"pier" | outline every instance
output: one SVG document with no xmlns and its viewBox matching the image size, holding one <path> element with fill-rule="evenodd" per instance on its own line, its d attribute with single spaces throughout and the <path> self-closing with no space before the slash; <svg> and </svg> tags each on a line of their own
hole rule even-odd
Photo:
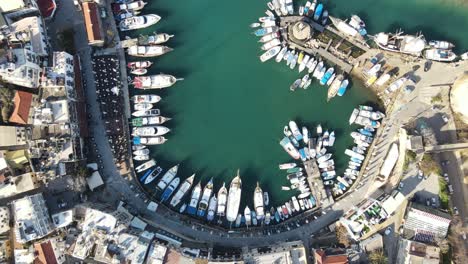
<svg viewBox="0 0 468 264">
<path fill-rule="evenodd" d="M 303 164 L 307 175 L 307 181 L 311 190 L 312 195 L 315 197 L 317 203 L 316 207 L 327 207 L 334 203 L 332 196 L 327 193 L 324 187 L 323 182 L 320 176 L 320 172 L 317 164 L 315 159 L 305 161 Z"/>
</svg>

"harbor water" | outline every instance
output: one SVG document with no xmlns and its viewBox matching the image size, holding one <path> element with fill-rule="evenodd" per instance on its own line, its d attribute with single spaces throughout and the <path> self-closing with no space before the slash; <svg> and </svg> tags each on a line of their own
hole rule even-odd
<svg viewBox="0 0 468 264">
<path fill-rule="evenodd" d="M 376 102 L 376 97 L 356 81 L 351 81 L 351 87 L 343 97 L 335 97 L 330 103 L 326 102 L 327 89 L 316 81 L 306 90 L 289 91 L 289 87 L 294 80 L 303 76 L 287 67 L 283 61 L 280 65 L 272 60 L 262 64 L 258 58 L 262 53 L 258 39 L 253 34 L 249 24 L 256 21 L 267 10 L 266 1 L 242 0 L 228 3 L 220 1 L 177 1 L 162 0 L 149 2 L 143 13 L 155 13 L 163 18 L 156 26 L 130 33 L 132 37 L 157 31 L 176 35 L 166 44 L 176 50 L 152 60 L 154 64 L 148 72 L 154 74 L 162 72 L 186 79 L 163 91 L 136 91 L 131 88 L 131 94 L 156 93 L 164 99 L 155 107 L 161 109 L 162 115 L 173 119 L 165 124 L 171 130 L 164 145 L 151 147 L 151 154 L 165 170 L 178 163 L 182 163 L 178 175 L 184 179 L 193 173 L 197 174 L 193 185 L 202 180 L 203 185 L 213 176 L 216 193 L 224 181 L 228 185 L 239 167 L 243 184 L 241 208 L 253 205 L 253 194 L 257 180 L 263 189 L 270 193 L 270 204 L 277 205 L 289 199 L 294 192 L 281 191 L 281 185 L 289 185 L 284 173 L 278 169 L 278 164 L 292 161 L 279 144 L 283 134 L 283 127 L 293 118 L 300 127 L 304 125 L 315 132 L 315 126 L 321 122 L 324 129 L 335 130 L 337 139 L 332 152 L 340 174 L 345 169 L 348 159 L 343 150 L 351 146 L 352 139 L 348 134 L 356 128 L 348 125 L 348 118 L 354 107 L 359 104 Z M 459 52 L 468 47 L 468 37 L 465 33 L 468 17 L 467 9 L 446 3 L 451 1 L 424 0 L 405 0 L 383 1 L 365 0 L 353 1 L 337 0 L 324 3 L 331 15 L 345 18 L 355 13 L 365 20 L 370 34 L 382 31 L 393 31 L 401 27 L 409 34 L 422 30 L 427 39 L 434 38 L 448 40 L 456 44 Z M 301 2 L 295 1 L 295 11 Z"/>
</svg>

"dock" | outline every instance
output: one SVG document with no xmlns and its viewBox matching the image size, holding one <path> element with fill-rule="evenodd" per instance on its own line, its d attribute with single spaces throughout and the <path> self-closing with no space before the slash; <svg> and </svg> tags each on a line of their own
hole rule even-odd
<svg viewBox="0 0 468 264">
<path fill-rule="evenodd" d="M 312 195 L 316 198 L 317 207 L 327 207 L 334 203 L 331 193 L 327 193 L 325 189 L 321 178 L 319 169 L 315 159 L 305 161 L 303 164 L 307 175 L 307 181 L 311 190 Z"/>
</svg>

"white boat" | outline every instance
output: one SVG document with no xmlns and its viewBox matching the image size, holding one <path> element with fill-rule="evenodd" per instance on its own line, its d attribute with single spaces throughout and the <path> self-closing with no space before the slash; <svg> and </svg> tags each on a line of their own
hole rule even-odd
<svg viewBox="0 0 468 264">
<path fill-rule="evenodd" d="M 272 18 L 274 18 L 275 15 L 274 14 L 271 10 L 266 10 L 265 13 L 266 15 Z"/>
<path fill-rule="evenodd" d="M 433 40 L 428 42 L 429 46 L 436 49 L 451 49 L 455 47 L 455 45 L 447 41 L 446 41 Z"/>
<path fill-rule="evenodd" d="M 281 186 L 282 190 L 287 191 L 291 190 L 291 188 L 286 186 L 282 186 L 282 188 Z"/>
<path fill-rule="evenodd" d="M 136 75 L 143 75 L 147 73 L 148 71 L 147 69 L 141 68 L 135 68 L 137 69 L 132 69 L 130 72 L 131 74 Z"/>
<path fill-rule="evenodd" d="M 150 159 L 152 160 L 147 161 L 144 163 L 136 167 L 135 170 L 138 173 L 140 173 L 156 165 L 156 161 L 154 159 Z"/>
<path fill-rule="evenodd" d="M 173 50 L 172 48 L 165 46 L 156 45 L 150 46 L 141 46 L 133 45 L 135 46 L 130 46 L 127 50 L 128 55 L 138 57 L 154 57 L 162 55 L 169 52 Z"/>
<path fill-rule="evenodd" d="M 263 44 L 261 47 L 262 50 L 268 50 L 274 47 L 281 45 L 281 41 L 278 39 L 276 38 L 272 40 Z"/>
<path fill-rule="evenodd" d="M 322 69 L 326 68 L 324 66 L 324 62 L 322 61 L 320 61 L 317 65 L 313 73 L 313 77 L 315 77 L 317 79 L 321 78 L 319 77 L 321 73 Z"/>
<path fill-rule="evenodd" d="M 426 59 L 443 62 L 450 62 L 455 60 L 457 56 L 456 55 L 453 51 L 445 49 L 428 49 L 424 51 L 424 55 Z"/>
<path fill-rule="evenodd" d="M 264 208 L 264 201 L 263 192 L 259 185 L 258 181 L 257 184 L 257 186 L 254 192 L 254 208 L 256 213 L 256 217 L 258 220 L 262 220 L 263 219 L 265 215 Z"/>
<path fill-rule="evenodd" d="M 139 104 L 134 104 L 134 109 L 137 111 L 144 111 L 149 110 L 153 108 L 153 104 L 149 103 L 137 103 Z"/>
<path fill-rule="evenodd" d="M 468 60 L 468 52 L 466 52 L 462 54 L 460 56 L 461 61 L 462 60 Z"/>
<path fill-rule="evenodd" d="M 284 16 L 288 15 L 288 11 L 286 5 L 286 0 L 279 0 L 280 2 L 280 10 L 282 15 Z"/>
<path fill-rule="evenodd" d="M 278 39 L 278 35 L 279 36 L 277 32 L 273 33 L 272 33 L 262 36 L 259 40 L 259 42 L 266 43 L 271 41 L 275 39 Z"/>
<path fill-rule="evenodd" d="M 187 204 L 185 203 L 180 207 L 179 212 L 180 213 L 182 214 L 185 210 L 187 208 Z"/>
<path fill-rule="evenodd" d="M 384 92 L 388 94 L 391 93 L 397 90 L 403 86 L 403 85 L 407 80 L 407 78 L 406 77 L 402 77 L 392 83 Z"/>
<path fill-rule="evenodd" d="M 322 156 L 317 159 L 317 162 L 320 163 L 324 162 L 328 160 L 333 156 L 331 155 L 333 154 L 329 153 L 327 154 L 326 154 Z"/>
<path fill-rule="evenodd" d="M 328 142 L 328 146 L 331 147 L 334 145 L 335 141 L 335 133 L 336 132 L 332 131 L 329 136 Z"/>
<path fill-rule="evenodd" d="M 300 207 L 297 199 L 294 195 L 291 199 L 292 199 L 293 206 L 295 211 L 300 211 Z"/>
<path fill-rule="evenodd" d="M 197 212 L 197 216 L 202 217 L 205 215 L 206 211 L 208 208 L 210 198 L 213 191 L 213 179 L 211 178 L 209 182 L 206 185 L 203 191 L 202 196 L 202 197 L 199 203 Z"/>
<path fill-rule="evenodd" d="M 297 141 L 299 141 L 303 139 L 303 136 L 300 131 L 297 125 L 293 120 L 289 121 L 289 127 L 294 137 Z"/>
<path fill-rule="evenodd" d="M 298 196 L 299 199 L 303 199 L 306 198 L 312 194 L 309 192 L 305 192 L 303 193 L 302 193 L 299 195 Z"/>
<path fill-rule="evenodd" d="M 132 150 L 136 151 L 137 150 L 144 149 L 147 147 L 143 145 L 133 145 L 132 148 Z"/>
<path fill-rule="evenodd" d="M 251 225 L 251 212 L 248 206 L 246 206 L 244 210 L 244 214 L 246 225 L 249 226 Z"/>
<path fill-rule="evenodd" d="M 134 142 L 138 142 L 138 144 L 147 145 L 157 145 L 165 143 L 167 140 L 165 137 L 161 136 L 155 136 L 151 137 L 134 137 L 133 140 Z"/>
<path fill-rule="evenodd" d="M 328 86 L 330 86 L 335 79 L 336 75 L 334 72 L 332 75 L 328 80 L 326 84 Z"/>
<path fill-rule="evenodd" d="M 340 74 L 335 79 L 331 84 L 328 90 L 327 95 L 327 99 L 328 101 L 334 97 L 335 97 L 341 85 L 342 81 L 344 78 L 344 76 Z"/>
<path fill-rule="evenodd" d="M 301 84 L 302 83 L 302 79 L 297 79 L 293 82 L 294 83 L 290 85 L 290 89 L 291 91 L 295 91 Z"/>
<path fill-rule="evenodd" d="M 263 62 L 264 62 L 270 59 L 275 56 L 280 52 L 281 48 L 280 46 L 277 46 L 270 49 L 266 52 L 260 56 L 260 60 Z"/>
<path fill-rule="evenodd" d="M 309 60 L 310 60 L 310 56 L 307 54 L 306 54 L 303 59 L 298 68 L 298 71 L 301 72 L 305 69 L 308 64 Z"/>
<path fill-rule="evenodd" d="M 279 169 L 283 170 L 292 169 L 290 168 L 294 168 L 298 165 L 295 163 L 283 163 L 285 164 L 280 164 L 279 167 Z"/>
<path fill-rule="evenodd" d="M 291 61 L 290 65 L 290 69 L 294 69 L 297 63 L 297 62 L 299 55 L 300 54 L 295 54 Z"/>
<path fill-rule="evenodd" d="M 215 215 L 216 215 L 217 204 L 217 200 L 216 195 L 213 195 L 209 202 L 207 218 L 208 221 L 212 221 L 213 220 Z"/>
<path fill-rule="evenodd" d="M 235 221 L 239 210 L 241 195 L 242 182 L 240 177 L 239 175 L 239 171 L 238 169 L 237 174 L 237 175 L 231 182 L 229 190 L 227 204 L 226 217 L 227 221 L 231 222 Z"/>
<path fill-rule="evenodd" d="M 217 211 L 217 215 L 220 217 L 225 216 L 226 207 L 227 199 L 228 192 L 224 182 L 223 181 L 223 185 L 218 192 L 218 200 Z"/>
<path fill-rule="evenodd" d="M 349 123 L 350 125 L 354 123 L 359 114 L 360 110 L 355 108 L 352 113 L 349 119 Z"/>
<path fill-rule="evenodd" d="M 318 136 L 322 135 L 323 130 L 321 124 L 318 124 L 316 130 L 317 135 L 320 135 Z"/>
<path fill-rule="evenodd" d="M 261 23 L 255 22 L 253 23 L 251 23 L 250 26 L 252 28 L 257 28 L 261 26 Z"/>
<path fill-rule="evenodd" d="M 300 159 L 300 154 L 298 151 L 291 142 L 291 141 L 288 137 L 284 137 L 280 142 L 280 144 L 284 149 L 292 158 L 296 159 Z"/>
<path fill-rule="evenodd" d="M 137 1 L 133 2 L 125 3 L 118 4 L 120 3 L 115 3 L 111 4 L 113 12 L 116 13 L 118 13 L 122 11 L 138 11 L 142 9 L 143 9 L 146 4 L 146 2 L 142 1 Z"/>
<path fill-rule="evenodd" d="M 191 187 L 192 186 L 195 175 L 194 173 L 193 175 L 186 179 L 179 188 L 171 200 L 170 203 L 171 206 L 176 207 L 180 202 L 186 194 Z"/>
<path fill-rule="evenodd" d="M 303 16 L 307 16 L 308 15 L 312 4 L 311 1 L 307 1 L 304 7 L 304 10 L 302 14 Z"/>
<path fill-rule="evenodd" d="M 388 51 L 396 52 L 413 55 L 414 56 L 420 56 L 422 51 L 426 48 L 426 41 L 422 35 L 415 36 L 411 35 L 405 35 L 401 32 L 397 32 L 396 34 L 388 33 L 381 33 L 374 35 L 373 39 L 376 44 L 381 48 Z"/>
<path fill-rule="evenodd" d="M 333 25 L 341 32 L 349 36 L 357 38 L 362 39 L 362 36 L 360 35 L 358 30 L 351 25 L 340 19 L 335 17 L 329 16 L 330 19 Z"/>
<path fill-rule="evenodd" d="M 187 212 L 192 215 L 194 215 L 196 212 L 197 207 L 201 194 L 201 183 L 199 182 L 194 188 L 191 195 L 191 199 L 189 204 L 187 208 Z"/>
<path fill-rule="evenodd" d="M 129 62 L 127 65 L 127 67 L 131 69 L 144 68 L 149 68 L 153 63 L 149 61 L 135 61 L 133 62 Z"/>
<path fill-rule="evenodd" d="M 262 22 L 261 26 L 265 28 L 270 27 L 276 26 L 276 21 L 274 20 L 267 20 L 263 22 Z"/>
<path fill-rule="evenodd" d="M 138 44 L 141 45 L 145 46 L 148 45 L 156 45 L 161 44 L 166 42 L 174 36 L 166 33 L 161 33 L 157 34 L 155 33 L 152 35 L 140 35 L 138 38 Z"/>
<path fill-rule="evenodd" d="M 133 159 L 137 161 L 144 161 L 149 160 L 149 155 L 136 155 L 138 156 L 134 156 Z"/>
<path fill-rule="evenodd" d="M 137 104 L 138 103 L 156 103 L 160 101 L 161 99 L 161 97 L 157 95 L 136 95 L 132 97 L 131 96 L 132 101 Z"/>
<path fill-rule="evenodd" d="M 161 173 L 162 172 L 162 168 L 158 166 L 150 172 L 150 173 L 144 181 L 145 186 L 146 185 L 150 183 L 156 179 Z"/>
<path fill-rule="evenodd" d="M 302 129 L 303 142 L 306 144 L 308 144 L 309 140 L 309 133 L 307 127 L 303 126 Z"/>
<path fill-rule="evenodd" d="M 180 179 L 181 178 L 177 177 L 173 179 L 165 189 L 162 195 L 161 196 L 161 202 L 163 202 L 167 201 L 172 194 L 178 186 L 180 183 Z"/>
<path fill-rule="evenodd" d="M 132 126 L 138 127 L 139 126 L 158 125 L 160 125 L 166 122 L 167 121 L 171 120 L 171 118 L 167 118 L 162 116 L 151 116 L 147 117 L 139 117 L 132 119 Z"/>
<path fill-rule="evenodd" d="M 275 61 L 279 63 L 280 62 L 282 62 L 280 61 L 284 59 L 283 58 L 288 50 L 287 46 L 284 46 L 281 50 L 277 55 L 275 59 Z"/>
<path fill-rule="evenodd" d="M 288 15 L 293 15 L 294 11 L 293 2 L 293 0 L 286 0 L 285 2 Z"/>
<path fill-rule="evenodd" d="M 160 190 L 164 190 L 167 186 L 172 180 L 176 175 L 179 167 L 179 165 L 177 164 L 168 170 L 164 175 L 161 180 L 157 185 L 157 186 Z"/>
<path fill-rule="evenodd" d="M 133 155 L 137 156 L 142 155 L 149 155 L 150 151 L 149 149 L 139 149 L 141 150 L 137 150 L 133 152 Z"/>
<path fill-rule="evenodd" d="M 135 136 L 161 136 L 166 134 L 171 131 L 170 130 L 169 128 L 162 126 L 147 126 L 143 127 L 134 127 L 132 130 L 132 135 Z"/>
<path fill-rule="evenodd" d="M 160 16 L 153 14 L 147 14 L 149 15 L 138 16 L 134 16 L 123 20 L 119 23 L 119 27 L 121 31 L 126 31 L 145 28 L 155 24 L 159 22 L 161 18 Z"/>
<path fill-rule="evenodd" d="M 319 63 L 319 61 L 314 59 L 311 59 L 308 64 L 307 66 L 308 70 L 308 73 L 311 74 L 313 73 Z"/>
<path fill-rule="evenodd" d="M 264 205 L 267 206 L 269 205 L 269 196 L 268 192 L 265 191 L 263 194 L 264 201 Z"/>
<path fill-rule="evenodd" d="M 265 225 L 269 225 L 271 221 L 271 213 L 269 212 L 267 212 L 265 218 L 265 222 L 264 220 Z"/>
<path fill-rule="evenodd" d="M 165 74 L 158 74 L 156 75 L 146 76 L 142 76 L 134 77 L 133 84 L 135 88 L 140 89 L 160 89 L 169 87 L 175 84 L 178 80 L 182 80 L 183 79 L 178 79 L 175 77 L 171 75 Z"/>
</svg>

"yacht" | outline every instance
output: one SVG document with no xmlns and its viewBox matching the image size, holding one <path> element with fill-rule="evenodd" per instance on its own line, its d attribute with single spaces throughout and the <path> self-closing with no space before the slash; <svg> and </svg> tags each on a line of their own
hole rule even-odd
<svg viewBox="0 0 468 264">
<path fill-rule="evenodd" d="M 192 215 L 195 215 L 197 208 L 198 202 L 200 198 L 201 194 L 201 183 L 199 182 L 194 188 L 192 192 L 191 199 L 189 204 L 187 208 L 187 212 Z"/>
<path fill-rule="evenodd" d="M 142 172 L 156 165 L 156 161 L 153 159 L 150 160 L 140 165 L 135 168 L 135 171 L 138 173 Z"/>
<path fill-rule="evenodd" d="M 151 171 L 151 172 L 147 178 L 145 179 L 144 184 L 146 185 L 150 183 L 156 179 L 161 173 L 162 172 L 162 168 L 158 166 L 159 167 L 157 167 Z"/>
<path fill-rule="evenodd" d="M 157 145 L 165 143 L 167 140 L 165 137 L 161 136 L 154 136 L 150 137 L 134 137 L 133 140 L 134 144 L 149 145 Z"/>
<path fill-rule="evenodd" d="M 158 188 L 163 191 L 172 180 L 176 175 L 179 167 L 179 165 L 175 165 L 166 172 L 161 180 L 157 185 L 157 189 Z"/>
<path fill-rule="evenodd" d="M 153 57 L 160 56 L 173 50 L 172 48 L 165 46 L 156 45 L 150 46 L 143 46 L 133 45 L 135 46 L 130 46 L 127 50 L 128 55 L 138 57 Z"/>
<path fill-rule="evenodd" d="M 295 148 L 291 142 L 291 141 L 288 137 L 284 137 L 280 142 L 280 144 L 291 157 L 295 159 L 300 159 L 300 155 L 299 151 Z"/>
<path fill-rule="evenodd" d="M 161 136 L 166 134 L 171 131 L 170 130 L 169 128 L 162 126 L 147 126 L 143 127 L 134 127 L 132 131 L 132 135 L 135 136 Z"/>
<path fill-rule="evenodd" d="M 231 222 L 235 221 L 239 210 L 241 196 L 241 192 L 242 184 L 241 179 L 239 175 L 239 171 L 238 169 L 237 174 L 237 175 L 231 182 L 228 195 L 226 213 L 226 219 L 230 222 Z"/>
<path fill-rule="evenodd" d="M 217 205 L 217 200 L 216 195 L 214 195 L 211 198 L 209 202 L 207 218 L 208 221 L 212 221 L 213 220 L 216 213 Z"/>
<path fill-rule="evenodd" d="M 136 127 L 154 125 L 160 125 L 166 122 L 167 121 L 171 120 L 171 118 L 169 118 L 161 116 L 155 116 L 151 117 L 141 117 L 133 118 L 131 121 L 132 126 Z"/>
<path fill-rule="evenodd" d="M 143 9 L 146 4 L 146 2 L 142 1 L 134 1 L 136 2 L 124 3 L 120 4 L 116 3 L 111 4 L 113 12 L 115 13 L 119 13 L 123 11 L 138 11 Z"/>
<path fill-rule="evenodd" d="M 132 113 L 132 116 L 138 117 L 145 116 L 159 116 L 160 114 L 160 110 L 158 109 L 149 109 L 151 110 L 141 111 L 136 111 Z"/>
<path fill-rule="evenodd" d="M 136 95 L 132 97 L 131 96 L 132 101 L 136 104 L 145 103 L 156 103 L 160 101 L 161 99 L 161 97 L 157 95 L 147 94 L 145 95 Z"/>
<path fill-rule="evenodd" d="M 161 17 L 157 15 L 153 14 L 147 14 L 149 15 L 138 16 L 134 16 L 123 20 L 119 23 L 119 27 L 121 31 L 126 31 L 140 29 L 148 27 L 157 23 L 160 21 Z"/>
<path fill-rule="evenodd" d="M 176 207 L 180 202 L 186 194 L 191 187 L 192 186 L 195 175 L 194 173 L 193 175 L 186 179 L 179 188 L 171 200 L 170 203 L 171 206 Z"/>
<path fill-rule="evenodd" d="M 218 200 L 217 211 L 217 215 L 220 217 L 225 216 L 226 206 L 227 200 L 227 196 L 228 192 L 224 182 L 223 185 L 218 192 Z"/>
<path fill-rule="evenodd" d="M 168 200 L 169 198 L 173 193 L 180 183 L 180 179 L 181 178 L 177 177 L 170 182 L 167 188 L 166 188 L 161 196 L 161 202 L 164 202 Z"/>
<path fill-rule="evenodd" d="M 199 203 L 197 212 L 197 216 L 201 217 L 205 216 L 206 210 L 207 210 L 210 198 L 213 191 L 213 179 L 211 178 L 209 182 L 206 185 L 203 191 L 202 196 L 202 197 Z"/>
<path fill-rule="evenodd" d="M 257 219 L 259 220 L 263 219 L 265 215 L 264 210 L 264 201 L 263 192 L 259 185 L 258 181 L 257 183 L 257 186 L 254 192 L 254 207 L 256 214 Z"/>
<path fill-rule="evenodd" d="M 184 79 L 179 79 L 171 75 L 161 73 L 161 74 L 146 76 L 138 76 L 134 77 L 133 84 L 135 88 L 140 89 L 161 89 L 169 87 L 173 85 L 178 81 Z"/>
</svg>

